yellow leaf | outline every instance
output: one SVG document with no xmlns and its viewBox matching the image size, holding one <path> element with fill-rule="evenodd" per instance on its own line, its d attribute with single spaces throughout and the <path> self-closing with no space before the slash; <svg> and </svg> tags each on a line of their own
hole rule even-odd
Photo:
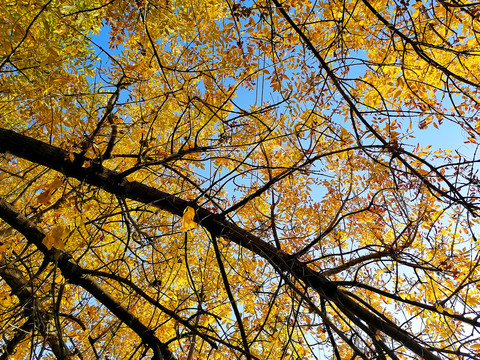
<svg viewBox="0 0 480 360">
<path fill-rule="evenodd" d="M 75 155 L 72 148 L 71 147 L 67 149 L 65 155 L 65 160 L 68 160 L 73 163 L 75 159 Z"/>
<path fill-rule="evenodd" d="M 480 133 L 480 120 L 476 122 L 475 126 L 475 130 L 479 133 Z"/>
<path fill-rule="evenodd" d="M 53 32 L 54 34 L 63 35 L 67 32 L 67 28 L 65 27 L 60 27 L 56 28 Z"/>
<path fill-rule="evenodd" d="M 402 93 L 403 89 L 397 89 L 393 94 L 393 98 L 398 99 L 399 99 Z"/>
<path fill-rule="evenodd" d="M 61 225 L 56 225 L 45 237 L 42 242 L 49 250 L 53 247 L 54 247 L 59 250 L 63 251 L 65 247 L 65 242 L 66 244 L 65 238 L 69 231 L 68 227 L 66 225 L 60 224 Z"/>
<path fill-rule="evenodd" d="M 0 260 L 2 260 L 6 251 L 7 251 L 8 247 L 8 245 L 4 243 L 0 243 Z"/>
<path fill-rule="evenodd" d="M 348 131 L 344 128 L 342 126 L 341 131 L 341 139 L 345 141 L 347 138 L 348 140 L 349 135 Z"/>
<path fill-rule="evenodd" d="M 0 296 L 0 305 L 5 308 L 11 306 L 14 302 L 14 301 L 13 297 L 8 294 L 3 294 L 1 295 Z"/>
<path fill-rule="evenodd" d="M 53 181 L 47 188 L 43 190 L 37 198 L 37 204 L 45 205 L 49 205 L 53 192 L 57 189 L 63 184 L 62 179 L 61 177 L 56 177 Z"/>
<path fill-rule="evenodd" d="M 404 81 L 402 77 L 399 77 L 396 79 L 397 85 L 398 86 L 402 88 L 404 87 Z"/>
<path fill-rule="evenodd" d="M 439 313 L 443 313 L 444 309 L 442 305 L 438 304 L 436 305 L 436 309 Z"/>
<path fill-rule="evenodd" d="M 184 211 L 182 227 L 182 231 L 189 231 L 189 230 L 197 228 L 198 226 L 193 220 L 193 219 L 195 215 L 195 211 L 192 207 L 188 206 Z"/>
<path fill-rule="evenodd" d="M 65 278 L 60 274 L 57 274 L 55 278 L 55 283 L 60 284 L 64 283 L 65 282 Z"/>
</svg>

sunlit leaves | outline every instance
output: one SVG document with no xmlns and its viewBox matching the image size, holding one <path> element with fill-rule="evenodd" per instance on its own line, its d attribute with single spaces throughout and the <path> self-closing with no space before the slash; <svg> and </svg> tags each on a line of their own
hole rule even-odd
<svg viewBox="0 0 480 360">
<path fill-rule="evenodd" d="M 413 356 L 403 342 L 391 340 L 381 329 L 363 328 L 347 316 L 335 299 L 313 289 L 305 273 L 314 268 L 369 312 L 374 310 L 413 334 L 413 339 L 427 349 L 453 349 L 446 357 L 462 357 L 454 351 L 479 351 L 466 334 L 479 305 L 478 245 L 474 242 L 478 224 L 478 171 L 474 145 L 480 132 L 478 116 L 478 5 L 451 6 L 447 3 L 372 1 L 288 1 L 281 4 L 296 28 L 273 2 L 177 1 L 68 1 L 10 1 L 0 5 L 4 38 L 0 43 L 1 126 L 62 149 L 56 160 L 63 167 L 54 172 L 43 162 L 51 153 L 35 154 L 27 161 L 6 153 L 0 164 L 1 195 L 44 232 L 43 245 L 68 252 L 102 288 L 151 329 L 180 358 L 241 358 L 243 342 L 227 289 L 228 285 L 239 308 L 250 352 L 259 358 L 314 358 L 326 346 L 347 360 L 363 352 L 368 359 L 378 349 L 374 343 L 382 341 L 400 358 Z M 150 356 L 152 352 L 128 327 L 88 293 L 60 278 L 53 263 L 44 270 L 42 256 L 21 235 L 5 225 L 1 230 L 0 257 L 16 264 L 59 319 L 59 332 L 86 358 Z M 0 316 L 2 328 L 22 325 L 24 311 L 7 297 L 3 306 L 15 315 Z M 437 137 L 443 129 L 454 138 L 458 128 L 460 145 L 450 149 Z M 19 345 L 19 353 L 28 351 L 37 338 L 32 334 L 32 342 Z M 212 234 L 217 238 L 220 255 L 214 256 Z M 303 272 L 293 273 L 295 260 L 304 265 Z M 220 264 L 226 270 L 227 285 L 220 275 Z M 230 240 L 243 228 L 242 241 Z M 139 183 L 144 193 L 131 195 Z M 262 247 L 254 255 L 252 243 Z M 222 220 L 234 225 L 222 229 Z M 79 173 L 86 174 L 81 181 L 74 179 Z"/>
</svg>

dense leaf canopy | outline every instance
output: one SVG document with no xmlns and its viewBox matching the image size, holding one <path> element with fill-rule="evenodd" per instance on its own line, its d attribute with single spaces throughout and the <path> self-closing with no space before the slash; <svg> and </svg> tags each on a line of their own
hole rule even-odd
<svg viewBox="0 0 480 360">
<path fill-rule="evenodd" d="M 480 355 L 480 245 L 476 238 L 480 208 L 477 147 L 480 136 L 480 3 L 465 0 L 411 1 L 403 0 L 256 0 L 1 0 L 0 13 L 0 359 L 389 359 L 478 359 Z"/>
</svg>

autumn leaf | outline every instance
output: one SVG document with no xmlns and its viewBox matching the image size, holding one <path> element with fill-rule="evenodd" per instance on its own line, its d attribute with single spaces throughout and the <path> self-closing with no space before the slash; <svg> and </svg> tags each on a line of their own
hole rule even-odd
<svg viewBox="0 0 480 360">
<path fill-rule="evenodd" d="M 47 188 L 43 190 L 37 198 L 37 203 L 42 205 L 46 205 L 50 204 L 52 195 L 56 189 L 58 189 L 63 183 L 62 178 L 58 176 L 48 185 L 48 187 Z"/>
<path fill-rule="evenodd" d="M 2 260 L 5 255 L 5 254 L 9 247 L 8 244 L 1 242 L 0 243 L 0 261 Z"/>
<path fill-rule="evenodd" d="M 475 130 L 478 132 L 476 133 L 480 133 L 480 120 L 478 120 L 475 125 Z"/>
<path fill-rule="evenodd" d="M 187 206 L 184 212 L 182 219 L 182 225 L 181 227 L 182 231 L 187 231 L 198 228 L 198 224 L 193 220 L 195 215 L 195 211 L 192 207 L 188 206 Z"/>
<path fill-rule="evenodd" d="M 46 235 L 42 242 L 49 250 L 54 247 L 59 250 L 63 251 L 65 249 L 66 241 L 66 237 L 69 232 L 68 226 L 60 224 L 53 227 Z"/>
<path fill-rule="evenodd" d="M 161 158 L 166 158 L 168 157 L 168 153 L 166 153 L 166 152 L 159 149 L 156 149 L 155 152 L 155 154 L 158 158 L 163 159 Z"/>
</svg>

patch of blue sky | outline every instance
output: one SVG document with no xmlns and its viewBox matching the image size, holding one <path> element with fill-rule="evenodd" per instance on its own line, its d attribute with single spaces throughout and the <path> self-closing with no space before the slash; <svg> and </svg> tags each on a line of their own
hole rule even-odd
<svg viewBox="0 0 480 360">
<path fill-rule="evenodd" d="M 234 111 L 227 111 L 226 121 L 242 117 L 245 111 L 275 104 L 275 112 L 279 115 L 290 112 L 288 101 L 284 101 L 285 96 L 273 90 L 271 81 L 261 74 L 249 83 L 243 83 L 238 86 L 235 98 L 231 100 L 235 105 Z M 413 115 L 411 119 L 407 119 L 401 126 L 415 137 L 408 146 L 414 149 L 417 145 L 421 147 L 432 146 L 432 151 L 439 149 L 457 149 L 467 155 L 472 154 L 472 147 L 465 143 L 466 135 L 460 127 L 447 121 L 438 128 L 431 126 L 421 129 L 415 123 L 411 130 L 407 129 L 411 120 L 420 122 L 421 115 Z M 197 168 L 197 173 L 205 178 L 204 187 L 215 183 L 217 187 L 227 189 L 230 196 L 238 198 L 243 195 L 243 190 L 258 182 L 259 178 L 252 174 L 248 177 L 243 178 L 234 172 L 225 177 L 224 173 L 216 172 L 213 162 L 206 160 L 206 169 Z M 345 76 L 346 81 L 355 86 L 355 80 L 363 77 L 369 68 L 365 62 L 370 60 L 365 52 L 359 51 L 355 52 L 351 51 L 346 60 L 330 60 L 331 66 L 339 71 L 349 68 Z M 97 67 L 107 73 L 112 63 L 112 58 L 125 49 L 121 45 L 116 49 L 110 49 L 108 45 L 110 28 L 105 24 L 99 34 L 92 37 L 93 42 L 98 49 L 98 58 Z M 299 105 L 303 111 L 315 110 L 320 112 L 323 116 L 332 118 L 335 123 L 352 131 L 351 122 L 342 115 L 335 114 L 335 109 L 325 110 L 316 108 L 314 101 L 307 101 Z M 91 82 L 106 82 L 105 87 L 109 90 L 113 90 L 112 79 L 103 79 L 97 75 Z M 325 189 L 319 188 L 312 191 L 318 201 L 326 194 Z M 321 163 L 310 169 L 318 174 L 325 173 L 325 165 Z M 271 69 L 276 65 L 266 57 L 262 67 Z M 309 150 L 309 139 L 300 140 L 299 144 L 303 149 Z M 321 73 L 317 61 L 311 57 L 309 66 L 319 69 L 317 73 Z M 127 91 L 120 93 L 119 103 L 127 102 Z M 236 85 L 231 79 L 222 78 L 224 85 Z M 205 92 L 205 87 L 200 80 L 197 88 L 200 93 Z M 297 75 L 291 70 L 287 70 L 285 74 L 288 79 Z M 339 104 L 342 100 L 338 94 L 331 98 Z M 284 80 L 282 86 L 286 85 L 293 80 Z M 244 6 L 249 6 L 249 2 L 244 2 Z M 247 150 L 244 156 L 249 156 Z M 241 121 L 248 121 L 244 117 Z M 211 139 L 215 142 L 220 139 Z M 259 17 L 256 21 L 262 21 Z M 238 21 L 246 21 L 246 18 Z M 297 119 L 298 123 L 303 120 Z M 237 41 L 242 41 L 241 37 Z M 189 46 L 186 42 L 184 46 Z"/>
</svg>

